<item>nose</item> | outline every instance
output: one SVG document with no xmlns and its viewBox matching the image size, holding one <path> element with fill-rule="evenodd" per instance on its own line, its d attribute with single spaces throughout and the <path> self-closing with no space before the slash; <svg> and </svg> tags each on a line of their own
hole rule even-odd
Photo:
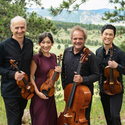
<svg viewBox="0 0 125 125">
<path fill-rule="evenodd" d="M 22 32 L 22 29 L 20 28 L 19 27 L 18 32 Z"/>
<path fill-rule="evenodd" d="M 49 46 L 47 45 L 49 44 L 45 43 L 45 47 Z"/>
</svg>

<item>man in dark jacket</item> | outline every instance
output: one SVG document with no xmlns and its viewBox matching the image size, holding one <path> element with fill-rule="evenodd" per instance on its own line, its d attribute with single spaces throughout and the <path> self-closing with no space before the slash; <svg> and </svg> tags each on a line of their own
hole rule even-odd
<svg viewBox="0 0 125 125">
<path fill-rule="evenodd" d="M 116 32 L 116 28 L 112 25 L 108 24 L 104 26 L 103 25 L 101 32 L 101 37 L 103 42 L 103 46 L 101 47 L 96 50 L 96 54 L 97 56 L 100 69 L 100 79 L 99 84 L 101 100 L 103 107 L 107 124 L 108 125 L 121 125 L 120 115 L 121 105 L 122 107 L 123 91 L 123 85 L 122 74 L 124 74 L 125 76 L 125 53 L 119 48 L 113 44 L 113 41 L 115 37 Z M 107 79 L 104 73 L 106 65 L 107 67 L 108 65 L 111 69 L 115 69 L 118 71 L 119 75 L 117 79 L 120 82 L 121 86 L 120 92 L 115 94 L 114 91 L 115 88 L 113 87 L 114 81 L 112 82 L 108 82 L 109 89 L 106 89 L 108 88 L 104 86 L 107 84 L 103 82 L 107 80 Z M 110 74 L 109 77 L 111 80 L 111 73 L 108 74 Z M 118 85 L 117 89 L 120 88 L 118 84 L 117 87 Z"/>
<path fill-rule="evenodd" d="M 75 82 L 80 83 L 86 86 L 90 89 L 91 94 L 93 95 L 93 83 L 96 82 L 99 78 L 99 69 L 98 65 L 97 58 L 92 51 L 89 51 L 90 56 L 88 56 L 88 60 L 87 62 L 86 60 L 84 64 L 82 64 L 80 72 L 77 76 L 75 72 L 77 71 L 77 70 L 80 58 L 81 58 L 81 54 L 86 54 L 83 51 L 84 48 L 86 48 L 85 46 L 85 42 L 87 38 L 87 34 L 85 29 L 79 26 L 76 26 L 72 28 L 71 33 L 71 38 L 73 46 L 71 47 L 66 48 L 64 52 L 62 63 L 62 70 L 61 77 L 63 89 L 69 84 Z M 86 118 L 88 121 L 88 125 L 90 125 L 90 113 L 92 101 L 92 97 L 88 108 L 86 110 L 85 114 Z"/>
<path fill-rule="evenodd" d="M 30 63 L 32 58 L 33 52 L 33 44 L 31 40 L 24 37 L 27 28 L 25 19 L 19 16 L 17 16 L 12 19 L 11 20 L 10 28 L 13 33 L 13 35 L 9 38 L 5 40 L 0 43 L 0 75 L 2 76 L 1 81 L 1 94 L 4 100 L 6 110 L 7 118 L 8 125 L 21 125 L 22 116 L 27 103 L 27 100 L 23 99 L 21 96 L 21 90 L 17 84 L 16 85 L 16 81 L 21 81 L 24 76 L 25 72 L 29 78 L 30 72 Z M 17 62 L 18 62 L 18 66 L 21 71 L 21 73 L 19 73 L 15 68 L 14 70 L 9 61 L 11 58 Z"/>
</svg>

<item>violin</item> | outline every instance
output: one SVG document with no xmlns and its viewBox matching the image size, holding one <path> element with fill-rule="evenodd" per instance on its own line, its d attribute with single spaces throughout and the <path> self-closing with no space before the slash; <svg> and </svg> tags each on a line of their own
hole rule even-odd
<svg viewBox="0 0 125 125">
<path fill-rule="evenodd" d="M 119 73 L 116 69 L 112 68 L 111 68 L 108 66 L 106 66 L 104 70 L 104 74 L 106 78 L 106 81 L 104 81 L 103 88 L 104 92 L 109 95 L 113 95 L 118 94 L 121 92 L 122 88 L 121 83 L 116 79 L 119 77 Z M 113 52 L 113 48 L 111 45 L 110 50 L 110 61 L 112 61 Z"/>
<path fill-rule="evenodd" d="M 89 104 L 91 100 L 91 93 L 88 87 L 84 85 L 80 85 L 82 84 L 80 83 L 73 82 L 73 83 L 68 84 L 64 90 L 64 100 L 66 103 L 66 105 L 64 111 L 62 112 L 57 120 L 57 125 L 88 125 L 88 121 L 85 117 L 85 111 Z M 81 65 L 86 61 L 88 60 L 89 49 L 88 48 L 84 48 L 83 53 L 84 51 L 84 53 L 80 59 L 77 69 L 77 75 L 80 74 Z"/>
<path fill-rule="evenodd" d="M 40 92 L 42 92 L 46 97 L 50 97 L 53 96 L 53 95 L 55 91 L 55 86 L 54 88 L 55 81 L 57 81 L 59 77 L 59 73 L 54 70 L 56 69 L 50 69 L 50 70 L 47 75 L 47 80 L 42 84 L 40 88 Z M 58 67 L 60 65 L 61 59 L 62 54 L 60 54 L 58 58 L 59 61 L 57 65 Z"/>
<path fill-rule="evenodd" d="M 31 99 L 34 95 L 34 87 L 32 83 L 30 82 L 28 82 L 28 78 L 27 74 L 24 74 L 24 78 L 20 81 L 16 81 L 16 82 L 19 87 L 20 89 L 21 87 L 21 94 L 22 98 L 23 98 L 27 100 Z M 16 68 L 19 73 L 21 73 L 17 65 L 14 60 L 10 59 L 10 62 L 14 68 Z"/>
</svg>

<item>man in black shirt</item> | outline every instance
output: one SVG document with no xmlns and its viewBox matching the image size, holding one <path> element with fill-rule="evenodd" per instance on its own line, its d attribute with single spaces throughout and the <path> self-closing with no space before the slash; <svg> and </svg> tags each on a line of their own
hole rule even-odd
<svg viewBox="0 0 125 125">
<path fill-rule="evenodd" d="M 120 115 L 121 105 L 122 107 L 123 91 L 123 87 L 122 74 L 124 74 L 125 76 L 125 53 L 119 48 L 113 44 L 113 41 L 115 37 L 116 32 L 116 28 L 112 25 L 108 24 L 104 26 L 103 25 L 101 32 L 101 37 L 103 42 L 103 46 L 99 48 L 96 50 L 96 54 L 97 56 L 100 69 L 100 79 L 99 84 L 101 100 L 103 107 L 107 124 L 108 125 L 121 125 Z M 114 87 L 109 83 L 111 87 L 107 87 L 110 88 L 106 90 L 105 88 L 107 88 L 102 86 L 105 84 L 107 84 L 103 82 L 107 80 L 104 73 L 106 65 L 113 69 L 115 69 L 119 72 L 119 76 L 117 79 L 121 84 L 122 88 L 120 93 L 116 94 L 113 93 L 113 91 Z M 112 61 L 111 59 L 110 61 L 110 51 L 112 50 L 111 46 L 112 48 L 113 46 L 113 56 L 111 52 Z M 110 76 L 111 78 L 111 75 Z M 118 87 L 117 88 L 118 90 Z"/>
<path fill-rule="evenodd" d="M 93 83 L 97 81 L 99 78 L 99 69 L 97 59 L 93 52 L 91 51 L 89 52 L 90 56 L 88 56 L 88 61 L 84 61 L 86 62 L 81 66 L 80 74 L 78 75 L 75 74 L 75 73 L 77 70 L 78 64 L 81 57 L 81 54 L 84 54 L 83 50 L 85 47 L 85 42 L 87 38 L 87 35 L 86 30 L 79 26 L 76 26 L 72 28 L 71 34 L 71 38 L 73 46 L 71 47 L 66 48 L 64 52 L 62 63 L 62 70 L 61 77 L 63 89 L 69 84 L 75 82 L 80 83 L 87 86 L 90 90 L 92 95 L 93 95 Z M 85 116 L 88 121 L 88 125 L 90 125 L 90 113 L 92 101 L 92 98 L 88 108 L 86 110 Z"/>
<path fill-rule="evenodd" d="M 1 81 L 1 94 L 4 100 L 6 110 L 7 118 L 8 125 L 21 125 L 22 116 L 27 103 L 27 100 L 23 99 L 21 96 L 21 90 L 17 84 L 16 85 L 16 80 L 19 81 L 23 79 L 25 72 L 28 76 L 29 78 L 30 74 L 30 63 L 32 58 L 33 52 L 33 44 L 31 40 L 24 37 L 27 28 L 25 19 L 19 16 L 17 16 L 12 19 L 11 18 L 11 23 L 10 27 L 13 34 L 11 37 L 5 40 L 0 43 L 0 75 L 2 76 Z M 21 71 L 21 73 L 19 73 L 15 68 L 14 70 L 9 61 L 11 58 L 17 62 L 18 62 L 18 66 Z"/>
</svg>

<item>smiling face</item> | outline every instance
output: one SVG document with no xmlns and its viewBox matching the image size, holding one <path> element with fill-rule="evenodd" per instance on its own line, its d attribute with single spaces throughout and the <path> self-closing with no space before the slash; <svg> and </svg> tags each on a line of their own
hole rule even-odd
<svg viewBox="0 0 125 125">
<path fill-rule="evenodd" d="M 113 41 L 115 37 L 114 35 L 114 31 L 111 29 L 105 29 L 103 33 L 102 32 L 101 36 L 104 46 L 108 46 L 112 45 Z"/>
<path fill-rule="evenodd" d="M 44 55 L 48 55 L 52 45 L 53 45 L 53 44 L 49 38 L 50 37 L 45 37 L 39 44 L 40 48 L 41 46 L 41 50 L 43 54 Z"/>
<path fill-rule="evenodd" d="M 83 32 L 79 30 L 75 30 L 73 33 L 72 38 L 72 43 L 74 47 L 74 52 L 75 54 L 79 52 L 79 50 L 80 52 L 83 47 L 84 47 L 85 41 Z"/>
<path fill-rule="evenodd" d="M 17 18 L 12 21 L 12 26 L 10 27 L 12 32 L 13 32 L 13 36 L 12 37 L 18 41 L 19 39 L 23 39 L 26 31 L 26 24 L 24 19 L 20 18 Z"/>
</svg>

